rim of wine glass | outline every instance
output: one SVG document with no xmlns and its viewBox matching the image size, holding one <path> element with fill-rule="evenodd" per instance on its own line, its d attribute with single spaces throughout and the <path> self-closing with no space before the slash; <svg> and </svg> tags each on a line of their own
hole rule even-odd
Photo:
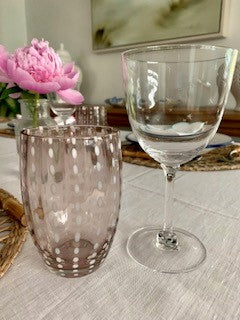
<svg viewBox="0 0 240 320">
<path fill-rule="evenodd" d="M 35 134 L 33 133 L 40 128 L 38 127 L 36 128 L 26 128 L 22 130 L 20 134 L 27 137 L 32 137 L 40 139 L 46 139 L 50 138 L 54 140 L 66 140 L 70 138 L 74 138 L 77 140 L 87 140 L 91 138 L 94 138 L 94 134 L 93 136 L 80 136 L 80 137 L 75 135 L 70 137 L 65 137 L 61 135 L 57 136 L 53 136 L 49 134 L 43 135 L 39 134 L 39 132 Z M 49 129 L 56 130 L 74 128 L 96 128 L 107 129 L 111 131 L 109 133 L 105 133 L 100 136 L 102 138 L 110 137 L 110 135 L 113 136 L 120 137 L 119 129 L 110 126 L 92 125 L 68 125 L 64 126 L 60 126 L 62 127 L 54 126 L 41 126 L 42 130 L 46 129 L 49 130 Z"/>
<path fill-rule="evenodd" d="M 220 57 L 212 58 L 207 58 L 190 61 L 168 61 L 160 62 L 152 60 L 144 60 L 139 58 L 139 60 L 137 57 L 131 58 L 131 55 L 136 54 L 153 51 L 164 51 L 174 49 L 186 49 L 190 48 L 204 50 L 218 51 L 221 52 L 222 50 L 222 54 L 226 53 L 227 51 L 231 52 L 232 55 L 237 54 L 238 54 L 238 50 L 236 49 L 225 46 L 219 46 L 202 44 L 198 44 L 194 43 L 196 44 L 172 44 L 160 45 L 144 46 L 131 49 L 129 49 L 121 53 L 122 58 L 125 60 L 133 61 L 156 64 L 157 63 L 185 63 L 196 62 L 213 61 L 217 60 L 226 59 L 226 56 L 224 55 Z"/>
</svg>

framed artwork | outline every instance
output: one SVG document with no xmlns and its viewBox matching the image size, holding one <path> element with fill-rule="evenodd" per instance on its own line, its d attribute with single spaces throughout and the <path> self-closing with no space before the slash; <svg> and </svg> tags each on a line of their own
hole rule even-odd
<svg viewBox="0 0 240 320">
<path fill-rule="evenodd" d="M 230 4 L 230 0 L 91 0 L 92 22 L 92 42 L 94 51 L 104 51 L 135 47 L 146 44 L 160 44 L 182 42 L 217 38 L 226 36 L 226 30 L 228 11 Z"/>
</svg>

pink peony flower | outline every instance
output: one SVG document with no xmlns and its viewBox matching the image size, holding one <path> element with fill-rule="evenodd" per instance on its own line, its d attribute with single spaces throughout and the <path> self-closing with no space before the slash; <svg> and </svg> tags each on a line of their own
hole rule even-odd
<svg viewBox="0 0 240 320">
<path fill-rule="evenodd" d="M 75 87 L 79 74 L 74 69 L 74 64 L 70 63 L 63 66 L 60 58 L 49 45 L 48 41 L 38 41 L 37 39 L 33 39 L 30 46 L 17 49 L 14 53 L 9 55 L 4 47 L 0 45 L 0 82 L 16 83 L 22 89 L 41 94 L 45 94 L 55 92 L 66 102 L 72 104 L 81 104 L 84 100 L 83 96 L 77 91 L 72 89 Z"/>
<path fill-rule="evenodd" d="M 7 60 L 9 55 L 4 46 L 0 45 L 0 82 L 6 83 L 10 83 L 12 82 L 10 78 L 7 75 L 7 71 L 6 73 L 7 67 Z"/>
</svg>

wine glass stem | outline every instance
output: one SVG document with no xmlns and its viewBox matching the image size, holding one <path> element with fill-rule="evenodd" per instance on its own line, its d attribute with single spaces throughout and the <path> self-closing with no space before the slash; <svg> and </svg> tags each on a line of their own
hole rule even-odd
<svg viewBox="0 0 240 320">
<path fill-rule="evenodd" d="M 67 124 L 67 122 L 68 116 L 64 115 L 62 115 L 63 125 L 66 126 Z"/>
<path fill-rule="evenodd" d="M 160 246 L 166 249 L 170 249 L 174 250 L 178 248 L 178 241 L 175 233 L 174 232 L 172 222 L 173 207 L 174 185 L 174 181 L 176 173 L 176 168 L 172 167 L 166 166 L 162 164 L 161 166 L 164 172 L 165 178 L 166 179 L 165 186 L 164 212 L 164 218 L 162 230 L 160 230 L 157 236 L 157 246 Z"/>
</svg>

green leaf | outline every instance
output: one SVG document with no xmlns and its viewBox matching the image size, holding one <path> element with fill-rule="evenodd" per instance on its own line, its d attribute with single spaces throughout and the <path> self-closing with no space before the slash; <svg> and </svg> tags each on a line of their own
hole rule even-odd
<svg viewBox="0 0 240 320">
<path fill-rule="evenodd" d="M 17 104 L 16 100 L 13 99 L 9 97 L 5 99 L 5 101 L 10 109 L 11 111 L 15 112 Z"/>
<path fill-rule="evenodd" d="M 7 89 L 5 89 L 1 95 L 0 98 L 0 100 L 3 100 L 7 98 L 8 96 L 9 98 L 9 94 L 15 93 L 19 92 L 19 89 L 15 87 Z"/>
<path fill-rule="evenodd" d="M 1 104 L 0 107 L 0 117 L 6 117 L 7 115 L 7 113 L 8 109 L 6 105 Z"/>
<path fill-rule="evenodd" d="M 6 88 L 7 84 L 5 83 L 0 83 L 0 92 L 1 92 Z"/>
<path fill-rule="evenodd" d="M 26 91 L 23 91 L 21 95 L 21 99 L 35 99 L 35 94 L 30 93 Z"/>
</svg>

